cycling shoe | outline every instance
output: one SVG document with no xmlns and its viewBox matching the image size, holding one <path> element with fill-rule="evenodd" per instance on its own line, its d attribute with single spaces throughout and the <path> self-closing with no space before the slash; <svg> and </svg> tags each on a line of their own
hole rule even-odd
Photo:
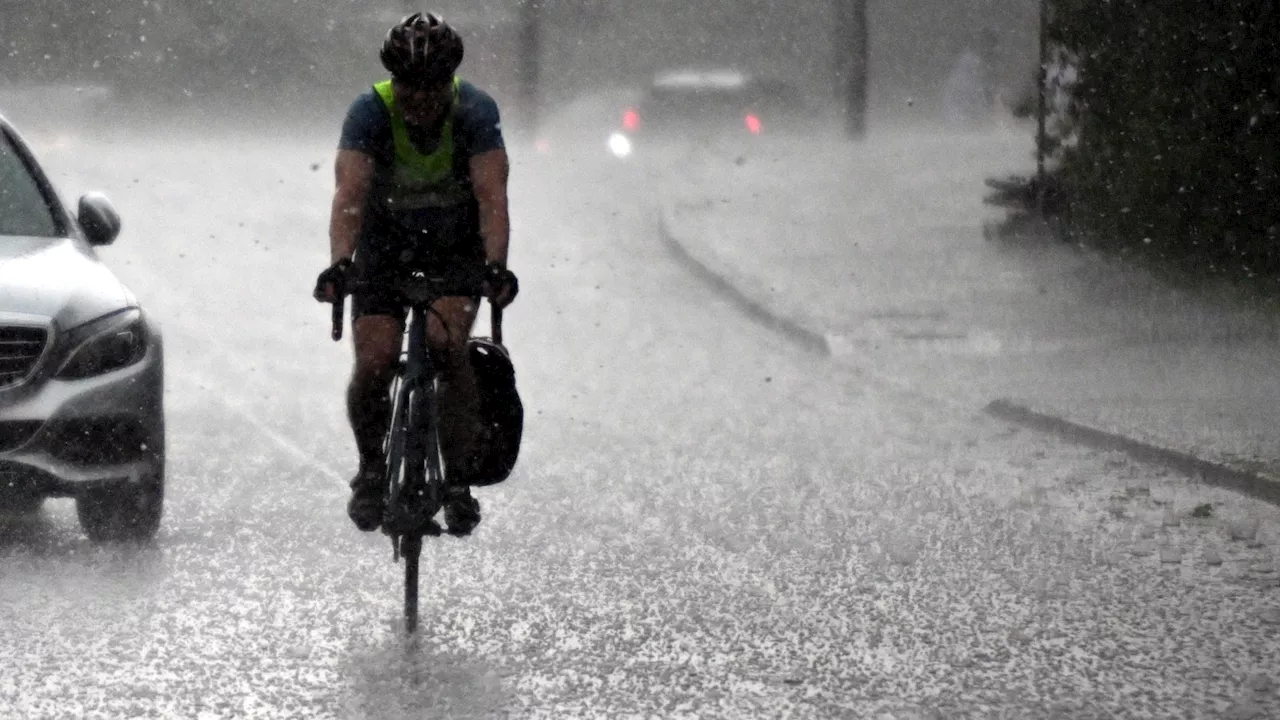
<svg viewBox="0 0 1280 720">
<path fill-rule="evenodd" d="M 385 472 L 380 468 L 368 468 L 360 471 L 350 483 L 352 493 L 347 505 L 347 514 L 358 529 L 363 532 L 375 531 L 381 525 L 385 509 Z"/>
<path fill-rule="evenodd" d="M 481 519 L 480 504 L 471 494 L 469 488 L 452 486 L 445 490 L 444 507 L 444 514 L 449 534 L 458 537 L 469 535 L 479 523 Z"/>
</svg>

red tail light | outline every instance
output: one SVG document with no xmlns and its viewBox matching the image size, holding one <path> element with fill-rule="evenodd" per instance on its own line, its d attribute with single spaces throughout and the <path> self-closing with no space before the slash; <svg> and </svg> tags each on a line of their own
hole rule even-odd
<svg viewBox="0 0 1280 720">
<path fill-rule="evenodd" d="M 623 125 L 626 130 L 636 130 L 640 123 L 640 117 L 638 112 L 633 109 L 628 109 L 623 116 Z"/>
<path fill-rule="evenodd" d="M 757 135 L 761 133 L 762 129 L 762 124 L 760 118 L 753 114 L 748 114 L 745 118 L 745 125 L 749 132 Z"/>
</svg>

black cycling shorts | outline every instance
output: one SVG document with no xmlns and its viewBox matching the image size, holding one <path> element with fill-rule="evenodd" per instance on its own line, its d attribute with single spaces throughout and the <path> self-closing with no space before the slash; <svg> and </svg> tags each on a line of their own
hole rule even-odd
<svg viewBox="0 0 1280 720">
<path fill-rule="evenodd" d="M 443 242 L 438 238 L 400 231 L 362 236 L 356 255 L 354 269 L 357 277 L 374 285 L 373 291 L 352 294 L 353 318 L 368 316 L 391 316 L 404 323 L 408 310 L 395 291 L 395 283 L 414 269 L 447 276 L 457 273 L 459 277 L 470 278 L 483 272 L 485 264 L 483 243 L 478 234 L 469 233 L 451 242 Z M 478 304 L 480 297 L 473 298 Z"/>
</svg>

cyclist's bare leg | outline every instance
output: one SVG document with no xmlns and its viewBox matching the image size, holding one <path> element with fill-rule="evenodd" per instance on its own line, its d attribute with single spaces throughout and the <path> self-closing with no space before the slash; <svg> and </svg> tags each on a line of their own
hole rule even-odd
<svg viewBox="0 0 1280 720">
<path fill-rule="evenodd" d="M 428 326 L 428 338 L 433 357 L 441 371 L 442 389 L 440 400 L 442 447 L 448 465 L 457 468 L 472 454 L 479 427 L 479 394 L 473 370 L 467 354 L 467 343 L 477 315 L 478 304 L 469 298 L 449 297 L 435 302 Z"/>
<path fill-rule="evenodd" d="M 401 353 L 403 327 L 394 316 L 370 315 L 357 318 L 353 325 L 355 363 L 347 392 L 348 417 L 354 434 L 359 454 L 361 471 L 375 467 L 383 462 L 383 443 L 389 421 L 389 391 L 394 372 L 394 366 Z"/>
</svg>

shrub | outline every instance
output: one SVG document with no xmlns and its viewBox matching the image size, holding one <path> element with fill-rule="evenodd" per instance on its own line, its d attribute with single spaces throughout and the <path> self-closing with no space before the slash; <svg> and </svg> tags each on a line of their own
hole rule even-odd
<svg viewBox="0 0 1280 720">
<path fill-rule="evenodd" d="M 1275 202 L 1280 185 L 1280 13 L 1273 0 L 1224 0 L 1210 4 L 1195 0 L 1058 0 L 1051 25 L 1051 41 L 1078 64 L 1063 123 L 1055 135 L 1065 142 L 1056 155 L 1055 171 L 1070 201 L 1072 222 L 1102 242 L 1124 249 L 1139 248 L 1190 260 L 1205 272 L 1280 273 L 1280 203 Z"/>
</svg>

